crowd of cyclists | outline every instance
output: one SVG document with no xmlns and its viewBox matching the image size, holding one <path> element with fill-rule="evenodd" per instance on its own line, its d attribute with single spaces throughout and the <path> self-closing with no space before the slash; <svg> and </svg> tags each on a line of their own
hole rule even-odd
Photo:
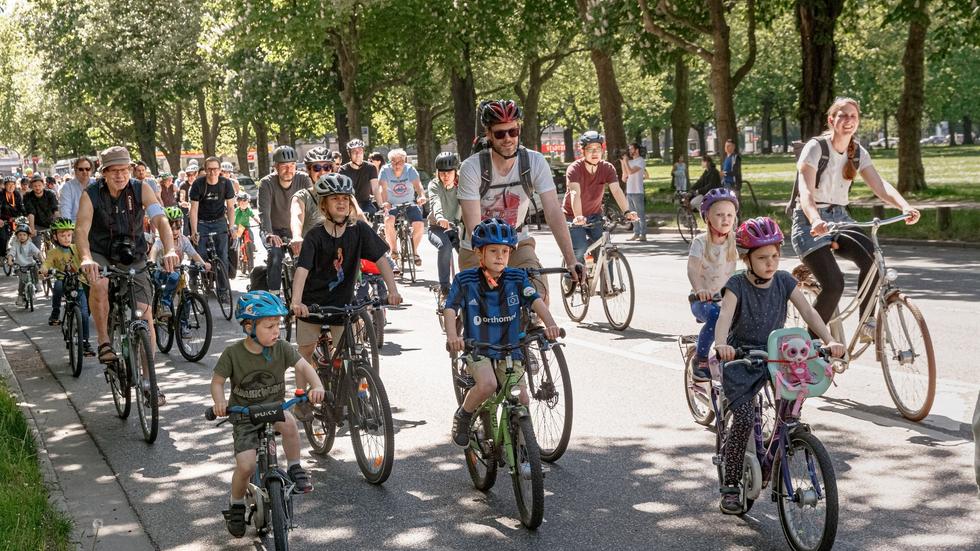
<svg viewBox="0 0 980 551">
<path fill-rule="evenodd" d="M 522 110 L 513 100 L 482 102 L 478 118 L 484 130 L 474 154 L 461 161 L 454 152 L 441 152 L 434 160 L 437 175 L 425 184 L 403 149 L 367 155 L 362 140 L 347 142 L 347 164 L 325 147 L 314 147 L 302 159 L 306 171 L 297 170 L 298 156 L 293 148 L 281 145 L 272 152 L 273 171 L 259 181 L 256 214 L 234 176 L 234 167 L 212 157 L 177 174 L 153 177 L 120 146 L 101 152 L 98 176 L 93 161 L 83 156 L 74 162 L 72 179 L 34 177 L 25 182 L 6 177 L 0 204 L 0 240 L 8 263 L 23 267 L 80 271 L 86 286 L 85 317 L 95 319 L 96 342 L 90 345 L 86 323 L 85 352 L 106 364 L 119 360 L 107 334 L 107 282 L 100 267 L 141 268 L 149 258 L 158 267 L 154 274 L 136 278 L 139 311 L 152 326 L 154 285 L 162 287 L 167 305 L 178 282 L 174 268 L 185 260 L 212 271 L 212 260 L 233 273 L 240 239 L 265 247 L 266 266 L 251 273 L 253 288 L 237 298 L 236 316 L 245 338 L 221 352 L 210 387 L 216 415 L 225 416 L 231 406 L 247 406 L 285 399 L 285 370 L 295 367 L 297 384 L 314 404 L 325 398 L 313 354 L 325 322 L 311 314 L 311 305 L 341 307 L 353 302 L 361 267 L 374 266 L 384 282 L 389 305 L 401 303 L 396 278 L 400 259 L 422 265 L 419 245 L 425 233 L 436 250 L 439 302 L 445 313 L 447 348 L 459 354 L 468 340 L 507 346 L 521 339 L 518 309 L 528 308 L 549 340 L 558 339 L 560 330 L 549 312 L 549 283 L 533 271 L 543 268 L 526 220 L 532 200 L 543 215 L 567 269 L 566 282 L 585 282 L 584 250 L 602 236 L 603 201 L 607 189 L 635 230 L 630 240 L 646 240 L 642 180 L 645 168 L 636 144 L 615 165 L 603 159 L 605 138 L 593 130 L 579 138 L 582 154 L 566 171 L 567 193 L 560 199 L 547 161 L 541 153 L 520 146 Z M 706 174 L 695 187 L 696 205 L 707 230 L 692 241 L 687 266 L 692 314 L 703 326 L 697 340 L 694 367 L 695 380 L 710 381 L 709 356 L 732 361 L 737 349 L 763 348 L 770 333 L 784 325 L 789 301 L 800 311 L 812 331 L 838 358 L 845 352 L 826 327 L 844 288 L 837 255 L 857 263 L 863 277 L 871 272 L 868 240 L 832 241 L 827 224 L 850 220 L 846 210 L 851 182 L 859 174 L 877 196 L 916 223 L 920 214 L 877 172 L 869 155 L 856 141 L 860 107 L 854 99 L 838 98 L 827 112 L 828 132 L 807 142 L 800 155 L 790 242 L 823 289 L 813 306 L 801 295 L 791 274 L 777 270 L 785 231 L 769 217 L 739 221 L 740 161 L 729 154 L 720 175 L 706 159 Z M 751 397 L 761 388 L 763 374 L 733 371 L 725 375 L 735 445 L 729 446 L 720 509 L 736 515 L 742 455 L 751 429 Z M 498 387 L 501 354 L 488 349 L 467 356 L 467 368 L 474 381 L 452 419 L 452 441 L 467 447 L 474 412 Z M 229 532 L 239 538 L 246 532 L 245 486 L 255 470 L 256 428 L 247 422 L 234 423 L 235 465 L 228 510 L 223 511 Z M 290 478 L 299 492 L 311 491 L 314 484 L 299 462 L 300 450 L 295 420 L 288 412 L 275 428 L 282 434 Z M 406 217 L 414 257 L 399 259 L 395 218 Z M 296 316 L 296 348 L 279 337 L 282 317 Z M 283 289 L 282 267 L 289 257 L 295 268 L 290 289 Z M 49 324 L 57 325 L 61 296 L 55 285 Z M 344 325 L 328 316 L 333 342 L 339 342 Z M 232 293 L 227 281 L 217 281 L 217 294 Z M 872 339 L 873 315 L 862 333 Z M 207 255 L 206 240 L 213 239 L 215 256 Z M 458 256 L 459 273 L 453 277 L 454 254 Z M 257 222 L 258 240 L 250 228 Z"/>
</svg>

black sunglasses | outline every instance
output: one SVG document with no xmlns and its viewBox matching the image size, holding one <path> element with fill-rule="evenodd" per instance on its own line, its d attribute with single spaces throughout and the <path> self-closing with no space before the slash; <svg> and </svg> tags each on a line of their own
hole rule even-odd
<svg viewBox="0 0 980 551">
<path fill-rule="evenodd" d="M 492 134 L 497 139 L 504 139 L 507 135 L 513 138 L 519 136 L 520 132 L 520 127 L 515 127 L 510 129 L 493 131 Z"/>
<path fill-rule="evenodd" d="M 80 172 L 91 172 L 91 167 L 77 167 L 76 166 L 75 171 Z"/>
<path fill-rule="evenodd" d="M 333 164 L 320 164 L 311 164 L 310 166 L 312 171 L 317 171 L 315 172 L 324 171 L 329 171 L 333 169 Z"/>
</svg>

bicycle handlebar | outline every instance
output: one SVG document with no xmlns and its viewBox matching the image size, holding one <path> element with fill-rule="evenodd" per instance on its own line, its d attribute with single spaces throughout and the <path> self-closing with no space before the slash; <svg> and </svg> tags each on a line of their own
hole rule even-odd
<svg viewBox="0 0 980 551">
<path fill-rule="evenodd" d="M 150 269 L 150 263 L 146 263 L 141 269 L 120 269 L 114 266 L 109 265 L 100 267 L 99 273 L 102 277 L 113 278 L 117 278 L 133 276 L 146 272 Z"/>
<path fill-rule="evenodd" d="M 308 397 L 303 390 L 297 390 L 295 397 L 279 404 L 281 410 L 286 410 L 298 403 L 308 401 Z M 250 406 L 229 406 L 226 413 L 232 413 L 244 415 L 248 415 L 250 411 Z M 206 420 L 210 421 L 214 421 L 217 417 L 212 406 L 206 409 L 204 415 Z M 270 406 L 276 403 L 268 404 L 257 404 L 254 406 Z"/>
<path fill-rule="evenodd" d="M 874 218 L 870 221 L 864 222 L 834 222 L 828 223 L 828 230 L 831 232 L 838 232 L 844 229 L 851 228 L 860 228 L 877 227 L 891 224 L 902 221 L 905 221 L 909 218 L 904 213 L 893 217 L 884 219 Z"/>
<path fill-rule="evenodd" d="M 502 345 L 483 342 L 472 339 L 464 339 L 464 353 L 469 353 L 478 350 L 491 350 L 508 353 L 518 349 L 528 342 L 535 340 L 545 332 L 544 328 L 539 328 L 525 332 L 521 337 L 518 343 L 507 345 Z M 560 338 L 566 338 L 566 333 L 564 329 L 560 327 Z M 447 351 L 450 350 L 447 343 Z"/>
<path fill-rule="evenodd" d="M 382 307 L 388 306 L 379 300 L 368 300 L 339 307 L 335 306 L 311 304 L 306 306 L 311 317 L 325 317 L 331 314 L 341 314 L 356 315 L 371 308 Z"/>
</svg>

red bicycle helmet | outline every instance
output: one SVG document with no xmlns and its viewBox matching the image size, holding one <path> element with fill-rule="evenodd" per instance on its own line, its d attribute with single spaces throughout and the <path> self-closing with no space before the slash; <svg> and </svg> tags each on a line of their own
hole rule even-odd
<svg viewBox="0 0 980 551">
<path fill-rule="evenodd" d="M 742 248 L 750 251 L 768 245 L 780 245 L 784 240 L 784 236 L 777 223 L 769 217 L 756 217 L 748 220 L 741 224 L 736 232 L 737 245 Z"/>
<path fill-rule="evenodd" d="M 512 100 L 495 100 L 486 102 L 481 111 L 480 117 L 482 126 L 488 129 L 497 124 L 513 122 L 521 120 L 523 115 L 522 109 Z"/>
</svg>

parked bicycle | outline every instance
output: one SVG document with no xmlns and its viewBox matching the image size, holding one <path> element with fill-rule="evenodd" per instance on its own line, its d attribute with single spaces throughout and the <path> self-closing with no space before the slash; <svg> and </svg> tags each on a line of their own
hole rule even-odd
<svg viewBox="0 0 980 551">
<path fill-rule="evenodd" d="M 163 303 L 163 286 L 154 276 L 153 316 L 157 347 L 163 353 L 168 353 L 176 340 L 180 354 L 189 362 L 199 362 L 208 352 L 213 332 L 213 323 L 211 313 L 206 300 L 203 296 L 188 286 L 188 272 L 199 274 L 204 270 L 197 266 L 190 266 L 182 264 L 177 267 L 179 278 L 169 305 Z"/>
<path fill-rule="evenodd" d="M 933 345 L 928 327 L 921 312 L 896 284 L 898 274 L 896 270 L 888 268 L 878 238 L 878 232 L 882 226 L 907 220 L 904 214 L 883 220 L 876 218 L 864 223 L 830 223 L 829 230 L 834 240 L 851 238 L 861 228 L 871 228 L 870 236 L 874 247 L 873 254 L 875 278 L 868 277 L 860 283 L 856 296 L 842 309 L 838 309 L 828 325 L 836 341 L 848 343 L 846 359 L 851 362 L 858 358 L 873 344 L 876 357 L 881 366 L 888 391 L 900 414 L 911 421 L 919 421 L 928 415 L 935 397 L 936 377 L 936 363 Z M 812 302 L 820 292 L 820 286 L 807 267 L 800 264 L 793 271 L 801 290 Z M 875 314 L 875 331 L 872 339 L 861 343 L 860 331 Z M 786 324 L 802 326 L 804 322 L 798 312 L 790 306 Z M 842 323 L 856 314 L 857 320 L 856 329 L 848 340 Z M 874 297 L 876 307 L 863 314 L 859 307 L 869 294 Z M 835 370 L 841 374 L 850 365 L 846 362 L 835 362 Z"/>
<path fill-rule="evenodd" d="M 587 277 L 585 284 L 573 284 L 571 278 L 562 277 L 562 297 L 565 310 L 571 320 L 581 322 L 587 314 L 591 297 L 597 295 L 601 297 L 606 317 L 612 327 L 617 330 L 622 331 L 628 328 L 634 312 L 635 302 L 635 288 L 631 269 L 624 255 L 612 241 L 611 231 L 615 223 L 605 217 L 602 222 L 603 232 L 602 238 L 591 244 L 586 250 L 585 254 Z"/>
<path fill-rule="evenodd" d="M 81 373 L 85 349 L 83 344 L 85 343 L 83 325 L 88 323 L 88 319 L 83 316 L 80 297 L 85 292 L 80 281 L 79 275 L 73 268 L 62 272 L 52 268 L 49 272 L 49 278 L 62 279 L 63 291 L 63 307 L 59 323 L 68 353 L 69 364 L 73 377 L 79 377 Z"/>
<path fill-rule="evenodd" d="M 690 243 L 699 232 L 696 210 L 691 205 L 691 200 L 695 194 L 684 191 L 676 191 L 674 196 L 679 205 L 675 216 L 676 226 L 680 235 L 686 243 Z"/>
<path fill-rule="evenodd" d="M 276 551 L 284 551 L 288 550 L 288 533 L 293 526 L 294 510 L 292 502 L 295 484 L 284 470 L 279 467 L 274 424 L 285 421 L 284 411 L 297 404 L 308 400 L 303 389 L 296 389 L 294 398 L 284 402 L 247 406 L 232 406 L 228 407 L 229 417 L 216 424 L 220 426 L 232 419 L 231 415 L 237 415 L 242 422 L 246 421 L 260 428 L 257 435 L 258 445 L 256 452 L 257 467 L 253 476 L 246 489 L 245 502 L 247 510 L 246 521 L 254 526 L 260 536 L 267 535 L 271 528 Z M 212 407 L 205 410 L 205 418 L 209 421 L 213 421 L 217 418 Z"/>
</svg>

